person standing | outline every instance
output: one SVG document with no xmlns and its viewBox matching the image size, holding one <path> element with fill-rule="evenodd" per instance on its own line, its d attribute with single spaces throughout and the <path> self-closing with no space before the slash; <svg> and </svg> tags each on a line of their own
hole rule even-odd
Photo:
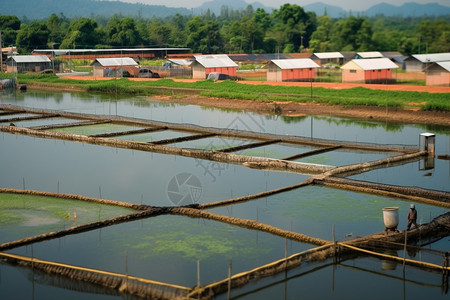
<svg viewBox="0 0 450 300">
<path fill-rule="evenodd" d="M 410 209 L 408 213 L 407 220 L 407 230 L 410 230 L 412 224 L 413 226 L 414 224 L 414 228 L 418 228 L 416 221 L 417 221 L 417 211 L 414 204 L 411 204 L 410 207 Z"/>
</svg>

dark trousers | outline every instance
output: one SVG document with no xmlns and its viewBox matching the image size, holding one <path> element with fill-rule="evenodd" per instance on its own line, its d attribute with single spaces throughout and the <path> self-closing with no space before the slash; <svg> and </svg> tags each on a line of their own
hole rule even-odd
<svg viewBox="0 0 450 300">
<path fill-rule="evenodd" d="M 407 230 L 408 230 L 410 229 L 412 224 L 414 225 L 414 228 L 418 228 L 417 224 L 415 219 L 410 219 L 412 220 L 408 220 L 407 225 Z"/>
</svg>

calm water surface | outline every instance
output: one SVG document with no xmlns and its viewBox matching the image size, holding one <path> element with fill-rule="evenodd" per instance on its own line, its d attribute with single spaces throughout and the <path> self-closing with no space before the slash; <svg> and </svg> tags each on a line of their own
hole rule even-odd
<svg viewBox="0 0 450 300">
<path fill-rule="evenodd" d="M 77 194 L 158 206 L 168 206 L 193 203 L 207 203 L 260 192 L 302 182 L 309 177 L 305 175 L 255 170 L 241 166 L 206 161 L 183 157 L 0 133 L 0 186 Z M 15 249 L 10 252 L 42 258 L 124 273 L 126 256 L 130 274 L 166 282 L 192 286 L 196 284 L 196 263 L 200 259 L 202 284 L 225 278 L 229 261 L 233 260 L 233 274 L 284 257 L 285 239 L 216 222 L 176 216 L 159 216 L 153 218 L 122 224 Z M 108 96 L 68 93 L 26 92 L 13 95 L 0 94 L 0 103 L 20 106 L 104 115 L 114 115 L 178 123 L 189 123 L 207 127 L 228 128 L 270 133 L 347 141 L 403 145 L 418 145 L 419 133 L 436 132 L 436 154 L 450 154 L 450 128 L 435 126 L 399 125 L 329 117 L 304 117 L 290 118 L 151 101 L 141 98 L 112 99 Z M 333 225 L 338 239 L 383 231 L 382 206 L 399 206 L 400 227 L 404 227 L 408 203 L 400 200 L 313 186 L 308 187 L 236 205 L 211 209 L 214 213 L 260 221 L 275 226 L 330 240 Z M 364 258 L 334 266 L 303 267 L 266 279 L 259 280 L 233 292 L 234 299 L 317 298 L 323 299 L 352 298 L 378 299 L 385 298 L 423 299 L 426 295 L 435 299 L 448 298 L 448 294 L 441 291 L 441 276 L 409 267 L 404 279 L 401 266 L 386 271 L 378 259 Z M 122 297 L 113 292 L 86 285 L 69 288 L 71 282 L 0 263 L 0 294 L 7 299 L 49 299 L 49 295 L 55 295 L 54 299 L 79 299 L 81 295 L 88 295 L 90 299 L 116 299 Z M 435 159 L 433 168 L 425 168 L 422 161 L 356 175 L 351 178 L 385 183 L 450 191 L 450 161 Z M 333 151 L 300 160 L 337 166 L 375 160 L 394 154 L 363 152 Z M 281 144 L 245 150 L 241 154 L 280 158 L 312 150 L 307 147 Z M 249 142 L 211 138 L 200 141 L 180 143 L 175 146 L 202 149 L 215 149 Z M 187 135 L 176 131 L 162 131 L 148 134 L 124 136 L 119 138 L 139 141 L 151 141 Z M 419 223 L 425 223 L 448 210 L 418 203 Z M 82 134 L 135 129 L 102 125 L 73 129 Z M 16 122 L 18 126 L 35 126 L 75 121 L 51 119 Z M 302 243 L 287 242 L 289 254 L 313 247 Z M 429 247 L 443 251 L 450 249 L 448 237 Z M 187 187 L 179 182 L 188 176 L 198 179 Z M 191 194 L 190 199 L 173 197 L 178 194 Z M 427 253 L 409 254 L 425 260 Z M 373 289 L 374 284 L 385 288 Z"/>
</svg>

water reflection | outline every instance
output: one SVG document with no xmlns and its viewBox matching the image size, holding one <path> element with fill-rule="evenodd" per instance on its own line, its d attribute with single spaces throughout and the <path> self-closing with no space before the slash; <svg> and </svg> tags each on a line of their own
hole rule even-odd
<svg viewBox="0 0 450 300">
<path fill-rule="evenodd" d="M 242 166 L 150 153 L 0 133 L 0 186 L 62 192 L 158 206 L 176 205 L 168 195 L 169 183 L 181 174 L 189 173 L 198 178 L 201 186 L 201 197 L 196 201 L 204 203 L 252 194 L 304 181 L 307 176 L 249 169 Z M 196 284 L 196 260 L 202 259 L 202 283 L 225 278 L 230 257 L 236 257 L 234 273 L 245 270 L 284 256 L 284 240 L 268 235 L 218 223 L 180 217 L 163 217 L 134 222 L 37 244 L 32 248 L 42 258 L 124 272 L 124 251 L 128 253 L 130 270 L 143 276 L 192 286 Z M 138 97 L 114 99 L 109 96 L 74 93 L 29 92 L 11 95 L 0 94 L 0 103 L 102 115 L 116 115 L 178 123 L 190 123 L 202 126 L 235 129 L 347 141 L 403 145 L 417 145 L 419 133 L 430 130 L 436 133 L 437 154 L 450 153 L 450 134 L 448 128 L 437 126 L 396 125 L 339 118 L 302 116 L 298 117 L 263 116 L 252 113 L 157 102 Z M 444 298 L 434 274 L 409 271 L 403 292 L 395 283 L 403 277 L 398 274 L 400 268 L 381 268 L 379 260 L 363 259 L 336 266 L 329 265 L 307 272 L 301 268 L 260 281 L 233 292 L 234 297 L 243 299 L 306 298 L 367 298 L 367 290 L 376 298 L 423 297 Z M 340 237 L 350 234 L 361 235 L 375 231 L 378 221 L 382 230 L 381 212 L 378 220 L 376 207 L 389 206 L 395 200 L 332 190 L 317 192 L 316 186 L 272 197 L 220 209 L 220 213 L 263 221 L 278 226 L 329 238 L 331 234 L 330 224 L 338 223 Z M 381 169 L 357 175 L 351 178 L 401 185 L 410 185 L 449 191 L 450 173 L 450 161 L 435 160 L 434 169 L 426 168 L 426 177 L 419 162 Z M 18 274 L 7 279 L 1 275 L 0 288 L 9 295 L 31 295 L 29 281 Z M 424 205 L 419 207 L 419 223 L 429 222 L 436 212 L 436 208 Z M 42 295 L 49 295 L 55 292 L 65 298 L 79 298 L 79 293 L 38 285 L 45 291 Z M 367 160 L 357 155 L 337 152 L 336 165 Z M 275 146 L 257 149 L 260 154 L 290 154 L 293 149 Z M 291 253 L 310 247 L 297 243 L 289 243 Z M 11 267 L 0 264 L 0 273 L 10 272 Z M 328 154 L 314 159 L 331 163 Z M 22 247 L 18 252 L 30 255 L 30 247 Z M 437 245 L 448 250 L 448 238 Z M 381 269 L 376 272 L 363 272 L 375 266 Z M 374 282 L 385 289 L 373 289 Z M 119 138 L 138 140 L 137 136 Z M 29 283 L 23 290 L 19 288 L 25 282 Z M 144 138 L 155 139 L 151 134 Z"/>
<path fill-rule="evenodd" d="M 403 125 L 380 122 L 363 121 L 355 119 L 324 117 L 284 117 L 265 115 L 214 108 L 206 108 L 193 105 L 174 104 L 165 102 L 150 101 L 145 97 L 137 97 L 116 99 L 107 95 L 95 95 L 84 93 L 60 93 L 38 92 L 18 93 L 16 97 L 0 93 L 0 103 L 18 105 L 27 107 L 51 109 L 105 115 L 117 115 L 178 123 L 189 123 L 207 127 L 230 128 L 262 132 L 338 140 L 388 144 L 418 145 L 418 134 L 428 131 L 435 132 L 437 136 L 437 153 L 450 153 L 450 129 L 444 126 L 412 125 Z"/>
<path fill-rule="evenodd" d="M 200 203 L 213 202 L 256 193 L 302 182 L 308 176 L 282 172 L 269 172 L 252 169 L 242 166 L 190 158 L 99 146 L 58 140 L 51 140 L 0 133 L 0 164 L 3 170 L 0 174 L 0 187 L 33 189 L 54 192 L 59 191 L 65 193 L 104 198 L 154 206 L 173 206 L 167 194 L 168 185 L 172 178 L 181 173 L 189 173 L 194 175 L 201 181 L 202 196 L 199 200 Z"/>
</svg>

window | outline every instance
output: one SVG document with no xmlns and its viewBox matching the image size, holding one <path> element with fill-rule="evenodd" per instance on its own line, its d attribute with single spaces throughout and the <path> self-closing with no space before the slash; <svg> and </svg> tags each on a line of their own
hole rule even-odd
<svg viewBox="0 0 450 300">
<path fill-rule="evenodd" d="M 350 70 L 350 73 L 356 73 L 358 71 L 354 70 Z"/>
</svg>

